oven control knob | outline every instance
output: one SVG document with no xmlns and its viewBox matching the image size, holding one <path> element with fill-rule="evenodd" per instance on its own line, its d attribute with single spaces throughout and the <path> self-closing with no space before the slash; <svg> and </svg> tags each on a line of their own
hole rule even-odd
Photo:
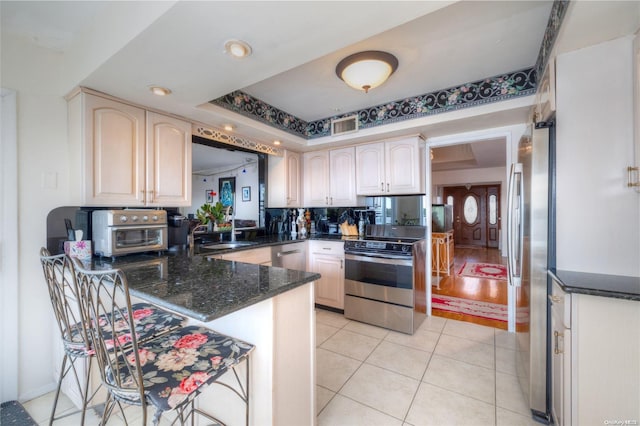
<svg viewBox="0 0 640 426">
<path fill-rule="evenodd" d="M 160 218 L 156 215 L 153 215 L 152 218 L 153 221 L 158 221 L 159 219 Z"/>
<path fill-rule="evenodd" d="M 120 218 L 120 220 L 123 224 L 124 223 L 128 221 L 128 217 L 126 215 L 122 215 Z"/>
<path fill-rule="evenodd" d="M 142 220 L 146 222 L 147 220 L 148 222 L 148 215 L 147 217 L 146 215 L 142 217 Z"/>
<path fill-rule="evenodd" d="M 408 245 L 404 245 L 403 247 L 402 245 L 402 252 L 406 252 L 405 253 L 410 251 L 410 247 Z"/>
<path fill-rule="evenodd" d="M 138 220 L 138 216 L 135 215 L 131 217 L 131 220 L 135 222 L 136 221 Z"/>
</svg>

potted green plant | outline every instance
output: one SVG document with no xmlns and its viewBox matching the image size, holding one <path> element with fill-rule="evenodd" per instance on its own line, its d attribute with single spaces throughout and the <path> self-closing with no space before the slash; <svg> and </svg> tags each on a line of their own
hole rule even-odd
<svg viewBox="0 0 640 426">
<path fill-rule="evenodd" d="M 212 224 L 210 226 L 210 230 L 216 230 L 217 226 L 223 223 L 225 218 L 224 207 L 220 201 L 215 204 L 205 203 L 196 211 L 196 216 L 200 222 L 204 225 Z"/>
</svg>

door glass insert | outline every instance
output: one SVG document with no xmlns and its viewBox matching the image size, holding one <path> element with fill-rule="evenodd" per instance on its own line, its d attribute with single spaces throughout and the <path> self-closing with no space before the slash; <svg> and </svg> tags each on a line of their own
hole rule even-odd
<svg viewBox="0 0 640 426">
<path fill-rule="evenodd" d="M 497 222 L 497 199 L 496 195 L 490 195 L 489 198 L 489 223 L 494 226 Z"/>
<path fill-rule="evenodd" d="M 447 198 L 446 203 L 447 201 L 447 205 L 449 205 L 453 206 L 454 200 L 453 196 L 449 195 Z"/>
<path fill-rule="evenodd" d="M 478 205 L 475 197 L 471 195 L 467 195 L 463 204 L 464 218 L 467 224 L 473 224 L 477 221 L 478 217 Z"/>
</svg>

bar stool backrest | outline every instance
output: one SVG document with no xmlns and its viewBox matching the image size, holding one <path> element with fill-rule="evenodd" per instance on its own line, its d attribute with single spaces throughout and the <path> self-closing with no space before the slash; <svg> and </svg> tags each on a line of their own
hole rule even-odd
<svg viewBox="0 0 640 426">
<path fill-rule="evenodd" d="M 74 258 L 78 283 L 81 290 L 81 299 L 82 311 L 87 313 L 87 327 L 104 385 L 108 388 L 113 395 L 130 403 L 135 402 L 146 406 L 143 380 L 138 353 L 138 335 L 130 330 L 136 330 L 126 276 L 119 270 L 91 271 L 83 268 L 81 263 Z"/>
<path fill-rule="evenodd" d="M 80 289 L 76 280 L 74 264 L 66 254 L 52 255 L 45 247 L 40 250 L 40 257 L 56 321 L 61 334 L 65 351 L 76 356 L 89 356 L 91 342 L 82 321 L 83 315 L 81 311 L 80 294 Z"/>
</svg>

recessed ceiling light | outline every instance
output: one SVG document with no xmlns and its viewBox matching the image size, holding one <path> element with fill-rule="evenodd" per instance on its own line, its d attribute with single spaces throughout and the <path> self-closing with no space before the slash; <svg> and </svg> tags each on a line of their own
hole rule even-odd
<svg viewBox="0 0 640 426">
<path fill-rule="evenodd" d="M 233 131 L 235 127 L 231 124 L 225 124 L 223 127 L 225 131 Z"/>
<path fill-rule="evenodd" d="M 246 42 L 239 40 L 230 40 L 225 43 L 225 52 L 236 58 L 243 58 L 250 55 L 252 52 L 252 48 Z"/>
<path fill-rule="evenodd" d="M 164 87 L 158 86 L 150 86 L 149 89 L 153 94 L 160 96 L 165 96 L 171 94 L 172 92 L 171 90 Z"/>
<path fill-rule="evenodd" d="M 274 140 L 273 143 L 275 145 L 279 145 L 282 143 L 278 140 Z"/>
</svg>

